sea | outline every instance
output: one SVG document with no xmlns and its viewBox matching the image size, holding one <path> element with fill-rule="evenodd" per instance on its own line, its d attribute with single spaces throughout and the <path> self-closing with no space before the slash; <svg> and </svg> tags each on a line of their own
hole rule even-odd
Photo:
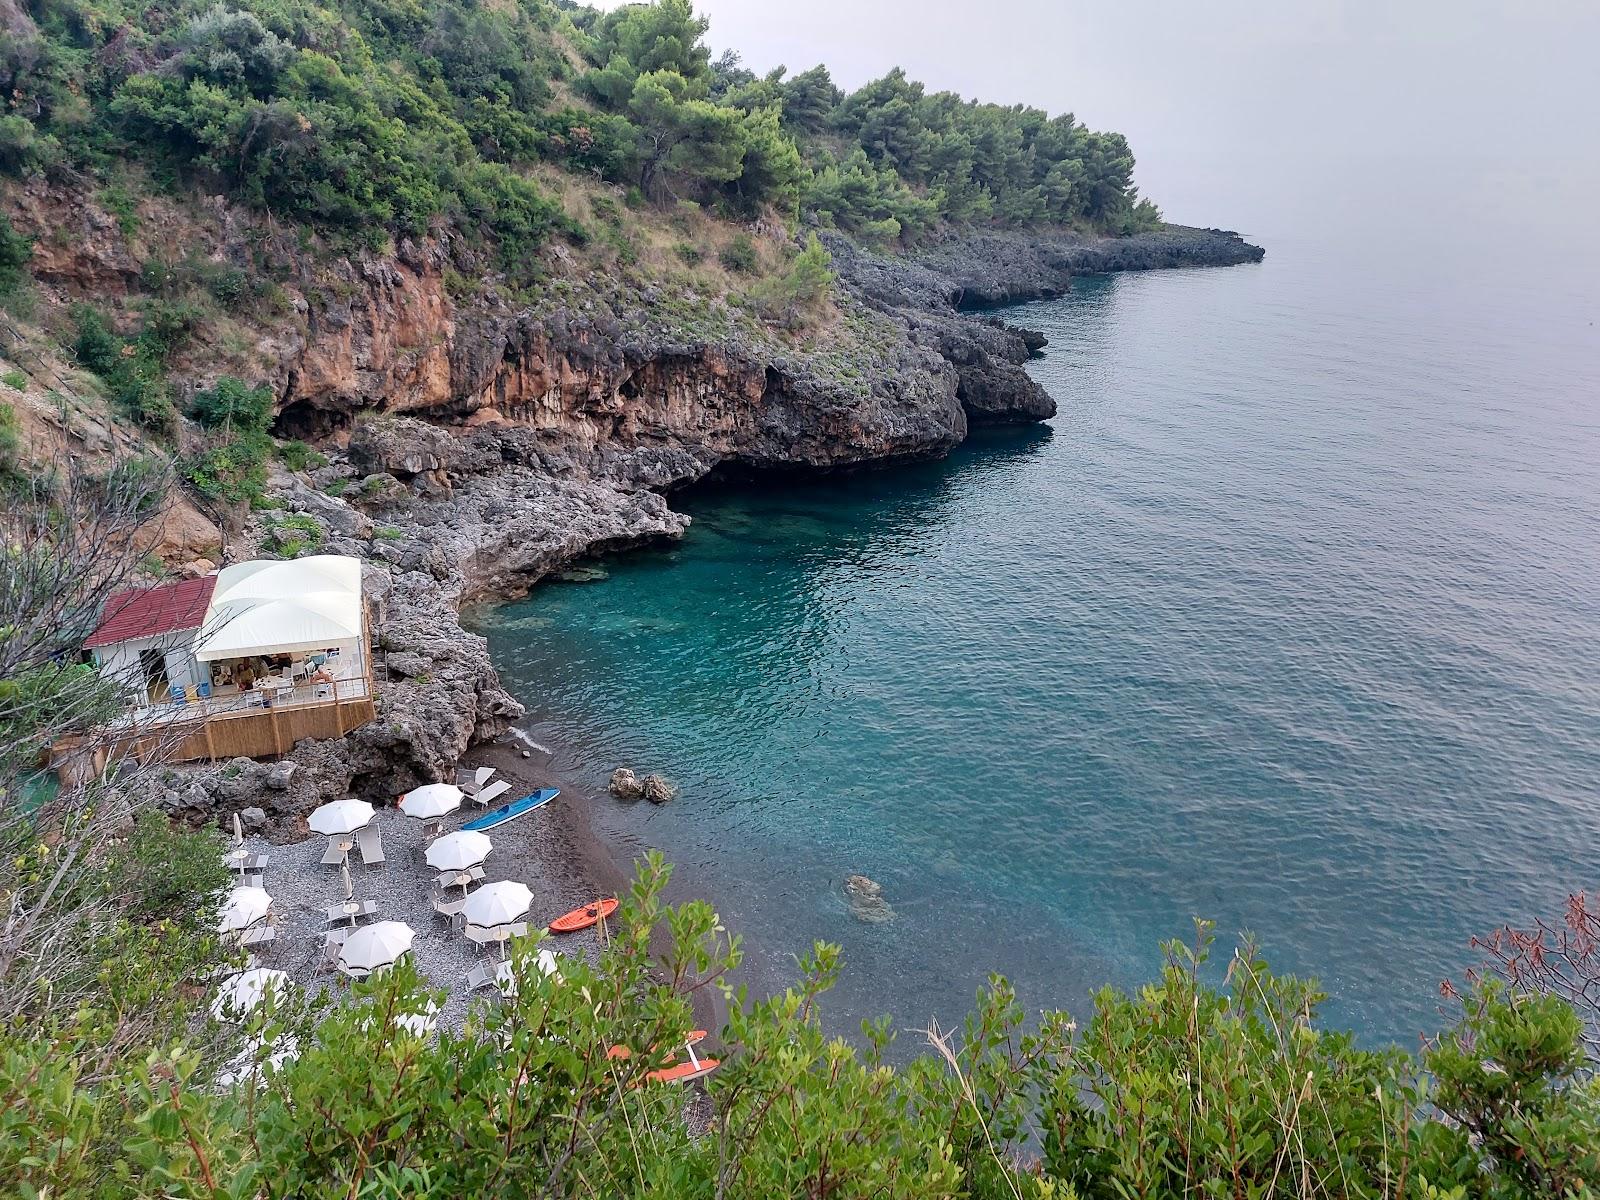
<svg viewBox="0 0 1600 1200">
<path fill-rule="evenodd" d="M 682 543 L 605 560 L 602 580 L 549 585 L 482 618 L 496 664 L 531 712 L 523 733 L 556 753 L 553 769 L 588 786 L 590 822 L 622 860 L 657 847 L 676 865 L 673 895 L 706 897 L 746 946 L 741 978 L 757 994 L 788 986 L 815 940 L 840 944 L 845 970 L 822 1010 L 833 1030 L 888 1013 L 914 1046 L 929 1023 L 957 1024 L 992 972 L 1009 977 L 1026 1007 L 1089 1014 L 1097 988 L 1134 987 L 1158 975 L 1168 939 L 1194 940 L 1198 917 L 1216 924 L 1215 970 L 1247 936 L 1275 969 L 1319 980 L 1325 1020 L 1367 1043 L 1413 1046 L 1445 1019 L 1439 987 L 1478 962 L 1473 935 L 1559 913 L 1569 892 L 1600 884 L 1600 240 L 1529 208 L 1529 180 L 1469 171 L 1379 211 L 1351 197 L 1305 195 L 1278 207 L 1240 204 L 1268 257 L 1260 265 L 1079 278 L 1069 295 L 1003 313 L 1050 339 L 1030 370 L 1061 408 L 1048 425 L 980 432 L 944 462 L 689 492 L 673 499 L 695 522 Z M 661 807 L 610 800 L 603 782 L 618 764 L 669 775 L 681 796 Z M 888 912 L 858 913 L 842 886 L 855 873 L 879 883 Z"/>
</svg>

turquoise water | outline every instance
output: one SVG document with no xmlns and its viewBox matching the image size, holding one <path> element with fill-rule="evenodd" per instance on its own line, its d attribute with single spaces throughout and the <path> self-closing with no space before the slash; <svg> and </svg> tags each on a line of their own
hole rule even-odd
<svg viewBox="0 0 1600 1200">
<path fill-rule="evenodd" d="M 707 894 L 751 946 L 747 977 L 756 989 L 779 985 L 814 937 L 843 943 L 848 973 L 827 1011 L 838 1027 L 886 1010 L 910 1026 L 957 1019 L 990 969 L 1013 976 L 1027 1005 L 1082 1008 L 1093 986 L 1150 977 L 1162 938 L 1189 934 L 1195 914 L 1259 936 L 1274 964 L 1322 978 L 1333 1017 L 1371 1041 L 1412 1039 L 1436 1025 L 1436 984 L 1471 961 L 1466 939 L 1503 921 L 1557 911 L 1567 890 L 1600 883 L 1600 354 L 1587 271 L 1480 278 L 1451 245 L 1395 263 L 1341 244 L 1284 236 L 1262 266 L 1081 280 L 1071 296 L 1011 313 L 1051 338 L 1034 371 L 1063 407 L 1052 427 L 983 436 L 944 463 L 678 499 L 696 522 L 682 545 L 610 561 L 607 581 L 549 587 L 492 615 L 486 627 L 498 664 L 532 710 L 531 736 L 564 747 L 557 767 L 598 785 L 618 762 L 669 773 L 684 795 L 662 809 L 597 799 L 595 824 L 625 852 L 653 844 L 681 865 L 681 890 Z M 839 886 L 850 871 L 880 880 L 896 919 L 869 926 L 851 917 Z"/>
</svg>

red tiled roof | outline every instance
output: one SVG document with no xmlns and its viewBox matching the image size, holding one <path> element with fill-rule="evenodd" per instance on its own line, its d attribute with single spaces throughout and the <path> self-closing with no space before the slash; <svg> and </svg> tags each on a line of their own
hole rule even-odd
<svg viewBox="0 0 1600 1200">
<path fill-rule="evenodd" d="M 126 589 L 113 594 L 107 601 L 99 625 L 84 644 L 87 649 L 141 638 L 153 637 L 176 631 L 199 628 L 203 623 L 216 583 L 215 575 L 144 588 Z"/>
</svg>

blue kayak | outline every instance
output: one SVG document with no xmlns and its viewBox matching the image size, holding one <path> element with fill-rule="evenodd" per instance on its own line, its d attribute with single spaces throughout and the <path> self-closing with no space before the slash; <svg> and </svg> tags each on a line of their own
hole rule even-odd
<svg viewBox="0 0 1600 1200">
<path fill-rule="evenodd" d="M 462 826 L 463 829 L 483 832 L 522 816 L 544 805 L 559 795 L 559 788 L 545 788 L 496 808 Z"/>
</svg>

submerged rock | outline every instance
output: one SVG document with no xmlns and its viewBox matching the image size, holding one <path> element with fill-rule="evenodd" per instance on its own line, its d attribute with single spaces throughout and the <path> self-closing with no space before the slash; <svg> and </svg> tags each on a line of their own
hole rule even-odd
<svg viewBox="0 0 1600 1200">
<path fill-rule="evenodd" d="M 882 923 L 892 920 L 896 913 L 883 897 L 881 885 L 864 875 L 854 874 L 845 877 L 844 890 L 852 915 L 857 919 L 867 923 Z"/>
<path fill-rule="evenodd" d="M 568 583 L 585 583 L 605 581 L 609 578 L 609 572 L 603 567 L 596 565 L 584 565 L 562 571 L 555 577 L 558 581 Z"/>
</svg>

